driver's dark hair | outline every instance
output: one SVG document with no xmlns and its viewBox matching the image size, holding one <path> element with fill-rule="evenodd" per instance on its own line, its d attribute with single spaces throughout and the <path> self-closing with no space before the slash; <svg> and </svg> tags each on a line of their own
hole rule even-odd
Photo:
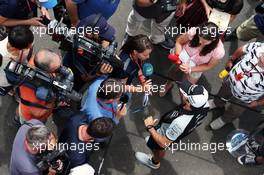
<svg viewBox="0 0 264 175">
<path fill-rule="evenodd" d="M 111 118 L 104 117 L 100 117 L 92 121 L 89 125 L 86 131 L 88 135 L 89 135 L 94 138 L 104 138 L 109 136 L 112 135 L 113 130 L 115 129 L 116 125 Z"/>
<path fill-rule="evenodd" d="M 113 78 L 109 78 L 105 80 L 100 84 L 100 86 L 97 92 L 97 98 L 104 100 L 116 99 L 121 97 L 121 96 L 124 91 L 125 86 L 124 85 L 122 81 L 123 80 Z"/>
<path fill-rule="evenodd" d="M 147 49 L 153 49 L 153 46 L 149 38 L 145 35 L 140 34 L 135 36 L 134 36 L 128 39 L 126 43 L 122 46 L 121 51 L 127 53 L 127 54 L 131 54 L 133 51 L 134 50 L 135 50 L 140 53 L 144 52 Z"/>
</svg>

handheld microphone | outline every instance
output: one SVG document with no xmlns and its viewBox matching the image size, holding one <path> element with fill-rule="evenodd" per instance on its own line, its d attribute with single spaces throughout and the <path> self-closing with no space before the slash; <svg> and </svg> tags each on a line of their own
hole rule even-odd
<svg viewBox="0 0 264 175">
<path fill-rule="evenodd" d="M 178 65 L 182 64 L 182 60 L 181 62 L 179 55 L 177 54 L 172 53 L 168 55 L 168 59 L 174 63 Z"/>
<path fill-rule="evenodd" d="M 154 68 L 153 68 L 152 64 L 148 63 L 144 63 L 143 66 L 142 70 L 143 74 L 146 78 L 148 80 L 153 73 L 154 72 Z M 144 95 L 143 101 L 143 105 L 144 107 L 148 105 L 149 101 L 149 95 L 150 94 L 146 93 Z"/>
<path fill-rule="evenodd" d="M 149 78 L 153 73 L 154 71 L 153 65 L 152 67 L 152 64 L 148 63 L 144 63 L 143 65 L 142 72 L 143 70 L 143 74 L 148 80 Z"/>
<path fill-rule="evenodd" d="M 122 110 L 124 106 L 129 100 L 129 96 L 126 94 L 124 94 L 120 99 L 121 104 L 120 111 Z"/>
</svg>

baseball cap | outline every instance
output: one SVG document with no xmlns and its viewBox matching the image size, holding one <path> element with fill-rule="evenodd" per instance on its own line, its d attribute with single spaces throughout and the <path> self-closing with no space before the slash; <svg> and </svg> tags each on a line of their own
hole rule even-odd
<svg viewBox="0 0 264 175">
<path fill-rule="evenodd" d="M 81 20 L 78 25 L 78 29 L 80 27 L 90 27 L 95 28 L 96 26 L 99 30 L 99 35 L 103 40 L 107 40 L 107 41 L 111 42 L 115 40 L 115 30 L 112 26 L 108 24 L 106 19 L 104 17 L 99 14 L 93 14 Z M 98 16 L 100 15 L 100 17 Z"/>
<path fill-rule="evenodd" d="M 92 166 L 91 166 L 88 164 L 84 164 L 82 165 L 81 165 L 71 169 L 70 172 L 70 174 L 68 175 L 94 175 L 95 171 Z"/>
<path fill-rule="evenodd" d="M 41 7 L 44 7 L 48 9 L 51 9 L 57 5 L 57 0 L 38 0 L 40 4 Z"/>
<path fill-rule="evenodd" d="M 192 83 L 187 80 L 184 80 L 180 86 L 180 91 L 188 100 L 192 106 L 196 108 L 200 108 L 204 106 L 207 103 L 209 95 L 207 90 L 201 85 L 192 84 Z"/>
</svg>

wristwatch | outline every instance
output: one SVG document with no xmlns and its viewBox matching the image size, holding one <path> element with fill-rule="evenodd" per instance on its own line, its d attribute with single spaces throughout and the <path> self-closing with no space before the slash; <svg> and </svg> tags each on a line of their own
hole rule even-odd
<svg viewBox="0 0 264 175">
<path fill-rule="evenodd" d="M 149 126 L 146 126 L 146 130 L 149 131 L 149 129 L 153 128 L 155 126 L 151 125 L 147 125 Z"/>
</svg>

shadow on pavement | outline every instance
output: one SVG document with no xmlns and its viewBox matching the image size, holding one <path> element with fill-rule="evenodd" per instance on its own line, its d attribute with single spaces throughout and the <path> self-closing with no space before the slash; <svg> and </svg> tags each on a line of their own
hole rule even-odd
<svg viewBox="0 0 264 175">
<path fill-rule="evenodd" d="M 263 166 L 255 166 L 253 167 L 243 166 L 237 163 L 236 158 L 232 157 L 231 154 L 230 155 L 228 151 L 219 151 L 212 155 L 212 156 L 218 166 L 221 167 L 225 174 L 226 175 L 231 175 L 229 174 L 238 175 L 246 175 L 250 174 L 254 175 L 263 174 L 264 169 Z M 243 114 L 239 119 L 239 124 L 238 128 L 240 129 L 244 129 L 250 131 L 254 130 L 255 127 L 261 120 L 262 119 L 260 114 L 257 114 L 248 110 L 243 113 Z M 215 131 L 211 131 L 213 132 L 213 136 L 210 142 L 213 143 L 226 143 L 226 138 L 229 133 L 236 129 L 232 122 L 230 124 L 225 125 L 222 129 Z M 225 159 L 224 160 L 221 158 L 225 157 Z"/>
</svg>

